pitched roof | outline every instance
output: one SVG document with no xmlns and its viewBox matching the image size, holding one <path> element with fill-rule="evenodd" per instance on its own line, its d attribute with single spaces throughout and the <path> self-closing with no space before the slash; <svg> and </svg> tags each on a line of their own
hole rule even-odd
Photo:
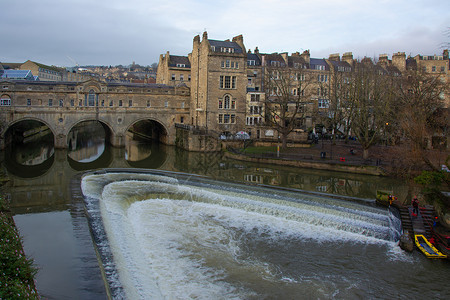
<svg viewBox="0 0 450 300">
<path fill-rule="evenodd" d="M 351 66 L 348 62 L 344 61 L 338 61 L 330 60 L 329 62 L 332 64 L 335 69 L 335 70 L 342 71 L 351 71 Z"/>
<path fill-rule="evenodd" d="M 329 70 L 329 66 L 325 60 L 326 59 L 322 59 L 310 58 L 310 68 L 312 69 L 316 69 L 316 66 L 321 65 L 321 66 L 325 66 L 325 70 Z"/>
<path fill-rule="evenodd" d="M 176 67 L 180 65 L 184 65 L 185 68 L 190 68 L 191 66 L 189 59 L 185 56 L 182 56 L 170 55 L 169 62 L 169 66 L 172 67 Z"/>
<path fill-rule="evenodd" d="M 260 66 L 261 65 L 261 61 L 258 55 L 256 54 L 251 53 L 247 53 L 247 60 L 254 60 L 256 66 Z"/>
<path fill-rule="evenodd" d="M 215 51 L 213 52 L 221 52 L 221 49 L 219 48 L 232 48 L 234 49 L 234 53 L 243 53 L 243 49 L 235 42 L 227 41 L 229 40 L 225 41 L 214 40 L 208 39 L 208 43 L 209 42 L 211 46 L 215 47 Z"/>
<path fill-rule="evenodd" d="M 288 66 L 291 67 L 299 68 L 304 66 L 308 67 L 308 64 L 304 58 L 300 56 L 289 56 L 288 59 Z"/>
</svg>

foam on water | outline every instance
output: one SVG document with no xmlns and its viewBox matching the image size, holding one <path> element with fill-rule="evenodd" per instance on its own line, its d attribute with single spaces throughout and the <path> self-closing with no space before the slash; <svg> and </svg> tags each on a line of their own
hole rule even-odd
<svg viewBox="0 0 450 300">
<path fill-rule="evenodd" d="M 277 268 L 260 259 L 244 255 L 245 237 L 250 236 L 262 237 L 273 242 L 286 239 L 307 239 L 319 242 L 345 242 L 382 245 L 395 250 L 395 244 L 389 240 L 389 218 L 378 210 L 370 208 L 363 210 L 356 204 L 338 204 L 329 199 L 312 202 L 307 199 L 297 199 L 260 192 L 239 191 L 210 186 L 181 185 L 178 180 L 165 176 L 140 174 L 109 173 L 85 176 L 82 182 L 83 193 L 89 199 L 99 199 L 100 213 L 119 276 L 121 285 L 127 298 L 134 299 L 183 299 L 187 298 L 204 299 L 238 299 L 251 297 L 255 292 L 241 285 L 230 282 L 227 278 L 236 273 L 244 274 L 252 280 L 263 280 L 294 283 L 303 280 L 279 274 Z"/>
</svg>

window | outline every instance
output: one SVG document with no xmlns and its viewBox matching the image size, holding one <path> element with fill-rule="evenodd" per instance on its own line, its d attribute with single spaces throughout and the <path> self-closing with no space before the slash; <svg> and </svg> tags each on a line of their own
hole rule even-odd
<svg viewBox="0 0 450 300">
<path fill-rule="evenodd" d="M 147 107 L 150 107 L 151 105 L 149 100 L 147 100 Z"/>
<path fill-rule="evenodd" d="M 239 64 L 240 63 L 236 62 L 230 60 L 226 60 L 221 62 L 221 68 L 230 68 L 237 69 L 239 68 Z"/>
<path fill-rule="evenodd" d="M 317 89 L 317 95 L 320 96 L 327 96 L 327 88 L 325 88 L 321 87 Z"/>
<path fill-rule="evenodd" d="M 27 106 L 31 106 L 31 99 L 27 99 Z"/>
<path fill-rule="evenodd" d="M 250 66 L 255 66 L 256 65 L 256 61 L 254 60 L 247 60 L 247 65 Z"/>
<path fill-rule="evenodd" d="M 91 106 L 95 106 L 95 102 L 96 96 L 95 92 L 92 88 L 89 92 L 88 99 L 88 105 Z"/>
<path fill-rule="evenodd" d="M 191 81 L 191 75 L 188 75 L 188 81 Z"/>
<path fill-rule="evenodd" d="M 226 47 L 221 47 L 221 52 L 230 53 L 234 53 L 235 48 L 234 50 L 234 48 Z"/>
<path fill-rule="evenodd" d="M 122 107 L 123 105 L 123 104 L 122 100 L 119 100 L 119 107 Z"/>
<path fill-rule="evenodd" d="M 279 91 L 278 87 L 273 87 L 271 95 L 274 96 L 279 96 L 280 94 L 279 95 Z"/>
<path fill-rule="evenodd" d="M 113 105 L 113 101 L 111 100 L 109 104 L 110 107 L 114 106 Z"/>
<path fill-rule="evenodd" d="M 73 107 L 74 107 L 74 99 L 71 99 L 70 102 L 70 106 Z"/>
<path fill-rule="evenodd" d="M 262 124 L 262 118 L 260 117 L 247 117 L 246 121 L 246 125 L 255 125 Z"/>
<path fill-rule="evenodd" d="M 295 80 L 298 81 L 304 81 L 305 79 L 305 74 L 295 74 Z"/>
<path fill-rule="evenodd" d="M 443 65 L 441 68 L 441 72 L 445 72 L 445 67 Z"/>
<path fill-rule="evenodd" d="M 235 124 L 236 118 L 235 119 L 235 114 L 219 114 L 218 119 L 218 123 L 221 124 Z"/>
<path fill-rule="evenodd" d="M 181 108 L 185 108 L 185 102 L 182 102 L 181 104 Z"/>
<path fill-rule="evenodd" d="M 248 78 L 248 84 L 249 86 L 252 85 L 252 78 Z"/>
<path fill-rule="evenodd" d="M 319 75 L 318 76 L 318 81 L 321 82 L 327 82 L 328 80 L 328 76 L 323 74 Z"/>
<path fill-rule="evenodd" d="M 260 95 L 258 94 L 251 94 L 251 101 L 258 102 L 260 101 Z"/>
<path fill-rule="evenodd" d="M 436 66 L 432 66 L 432 72 L 436 72 Z"/>
<path fill-rule="evenodd" d="M 176 67 L 182 67 L 183 68 L 187 66 L 184 64 L 176 64 Z"/>
<path fill-rule="evenodd" d="M 173 81 L 177 80 L 176 79 L 176 78 L 175 74 L 172 74 L 171 79 Z"/>
<path fill-rule="evenodd" d="M 182 74 L 180 74 L 180 81 L 184 81 L 184 75 Z"/>
<path fill-rule="evenodd" d="M 167 109 L 168 105 L 168 101 L 165 101 L 164 103 L 164 107 L 166 107 Z"/>
<path fill-rule="evenodd" d="M 282 63 L 278 61 L 271 61 L 270 65 L 272 66 L 279 67 L 283 64 Z"/>
<path fill-rule="evenodd" d="M 326 99 L 318 99 L 318 107 L 321 108 L 328 108 L 328 100 Z"/>
<path fill-rule="evenodd" d="M 62 107 L 64 106 L 64 102 L 63 99 L 60 99 L 59 102 L 59 106 Z"/>
<path fill-rule="evenodd" d="M 0 99 L 0 106 L 10 106 L 11 104 L 11 100 L 9 96 L 7 95 L 2 95 Z"/>
<path fill-rule="evenodd" d="M 184 123 L 184 118 L 182 115 L 180 118 L 180 123 Z"/>
<path fill-rule="evenodd" d="M 271 75 L 272 79 L 278 79 L 280 78 L 280 74 L 279 71 L 275 70 L 273 71 L 272 71 Z"/>
<path fill-rule="evenodd" d="M 134 101 L 130 100 L 129 101 L 129 107 L 132 107 L 133 103 L 132 102 Z"/>
<path fill-rule="evenodd" d="M 260 106 L 250 106 L 250 114 L 260 114 L 262 111 L 262 107 Z"/>
<path fill-rule="evenodd" d="M 49 99 L 48 101 L 48 105 L 50 108 L 53 104 L 53 103 L 52 99 Z"/>
<path fill-rule="evenodd" d="M 236 89 L 236 76 L 222 76 L 224 75 L 220 76 L 220 80 L 219 87 L 222 89 Z"/>
<path fill-rule="evenodd" d="M 224 98 L 224 109 L 230 109 L 230 96 L 228 95 L 227 94 Z"/>
<path fill-rule="evenodd" d="M 103 99 L 101 102 L 101 106 L 104 107 L 105 105 L 105 101 Z"/>
</svg>

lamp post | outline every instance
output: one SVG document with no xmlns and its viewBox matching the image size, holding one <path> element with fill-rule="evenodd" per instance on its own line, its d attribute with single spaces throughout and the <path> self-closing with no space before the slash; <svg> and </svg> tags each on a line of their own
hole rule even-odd
<svg viewBox="0 0 450 300">
<path fill-rule="evenodd" d="M 389 122 L 386 122 L 385 125 L 384 136 L 385 134 L 385 144 L 387 148 L 388 145 L 388 135 L 387 133 Z"/>
</svg>

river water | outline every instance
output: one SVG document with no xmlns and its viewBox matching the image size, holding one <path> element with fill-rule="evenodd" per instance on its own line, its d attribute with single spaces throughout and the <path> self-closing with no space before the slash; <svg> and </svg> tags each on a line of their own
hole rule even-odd
<svg viewBox="0 0 450 300">
<path fill-rule="evenodd" d="M 14 218 L 23 238 L 26 253 L 33 258 L 40 270 L 36 278 L 37 289 L 46 299 L 107 299 L 95 249 L 97 249 L 113 298 L 142 299 L 282 299 L 426 298 L 447 299 L 450 295 L 448 280 L 450 270 L 448 262 L 427 260 L 419 252 L 405 253 L 398 247 L 396 218 L 385 208 L 374 205 L 376 189 L 392 190 L 402 199 L 410 193 L 410 187 L 400 181 L 385 178 L 282 167 L 257 165 L 225 159 L 219 154 L 191 153 L 159 144 L 129 140 L 123 149 L 110 148 L 97 139 L 80 142 L 69 150 L 53 150 L 51 144 L 37 142 L 3 152 L 2 167 L 12 180 L 4 187 L 14 213 Z M 106 172 L 92 172 L 104 168 L 111 168 Z"/>
</svg>

